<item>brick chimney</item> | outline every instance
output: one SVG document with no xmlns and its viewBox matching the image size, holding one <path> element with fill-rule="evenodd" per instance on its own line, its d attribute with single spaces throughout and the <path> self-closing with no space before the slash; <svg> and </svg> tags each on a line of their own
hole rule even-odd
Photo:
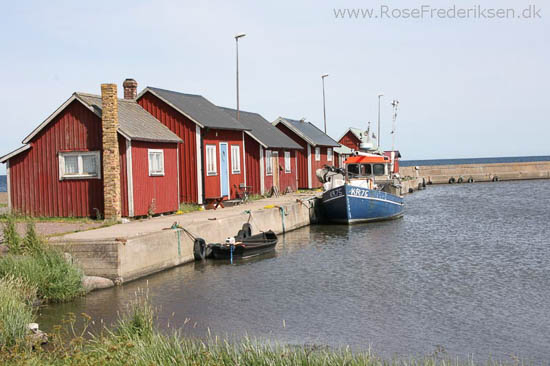
<svg viewBox="0 0 550 366">
<path fill-rule="evenodd" d="M 121 217 L 121 198 L 120 175 L 119 149 L 117 132 L 118 128 L 118 109 L 117 88 L 117 84 L 101 84 L 102 110 L 102 130 L 103 152 L 103 176 L 104 198 L 104 214 L 105 220 L 111 220 L 118 221 Z"/>
<path fill-rule="evenodd" d="M 137 88 L 138 84 L 135 79 L 128 78 L 123 82 L 124 94 L 124 99 L 126 99 L 133 100 L 137 98 Z"/>
</svg>

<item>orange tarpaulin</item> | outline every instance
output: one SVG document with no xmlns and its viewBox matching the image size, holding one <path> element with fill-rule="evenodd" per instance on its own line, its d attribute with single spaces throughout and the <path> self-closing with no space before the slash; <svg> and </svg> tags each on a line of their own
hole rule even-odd
<svg viewBox="0 0 550 366">
<path fill-rule="evenodd" d="M 356 156 L 352 156 L 346 159 L 345 164 L 369 163 L 384 163 L 389 162 L 389 161 L 388 157 L 382 156 L 364 156 L 358 155 Z"/>
</svg>

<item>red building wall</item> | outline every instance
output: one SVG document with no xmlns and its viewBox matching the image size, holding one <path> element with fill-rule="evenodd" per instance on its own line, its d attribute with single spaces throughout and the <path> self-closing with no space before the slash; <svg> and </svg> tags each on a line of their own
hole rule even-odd
<svg viewBox="0 0 550 366">
<path fill-rule="evenodd" d="M 394 170 L 393 172 L 396 173 L 400 172 L 399 171 L 399 160 L 397 150 L 395 153 Z M 391 162 L 391 155 L 391 151 L 385 151 L 384 154 L 384 156 L 387 156 L 390 160 Z"/>
<path fill-rule="evenodd" d="M 281 193 L 285 192 L 288 186 L 292 191 L 296 191 L 298 189 L 297 184 L 296 173 L 297 175 L 296 166 L 296 158 L 297 150 L 272 149 L 271 152 L 278 151 L 279 167 L 279 185 Z M 265 148 L 264 150 L 264 192 L 268 193 L 273 185 L 273 175 L 267 175 L 265 153 Z M 291 172 L 287 173 L 285 170 L 284 152 L 288 150 L 291 154 Z M 273 168 L 276 169 L 275 165 Z"/>
<path fill-rule="evenodd" d="M 245 181 L 243 151 L 243 132 L 241 131 L 222 130 L 210 129 L 211 130 L 202 131 L 203 135 L 203 155 L 206 161 L 206 145 L 216 145 L 217 163 L 217 174 L 213 176 L 207 176 L 206 166 L 206 162 L 205 160 L 204 176 L 205 198 L 213 198 L 221 196 L 221 188 L 220 184 L 221 180 L 220 173 L 221 175 L 220 147 L 220 143 L 224 142 L 228 142 L 229 182 L 230 199 L 236 198 L 237 190 L 234 185 L 238 186 Z M 239 174 L 233 174 L 231 167 L 231 145 L 238 145 L 239 148 L 241 167 Z"/>
<path fill-rule="evenodd" d="M 355 136 L 351 131 L 348 131 L 338 142 L 343 145 L 355 150 L 359 150 L 359 146 L 361 142 L 360 139 Z"/>
<path fill-rule="evenodd" d="M 198 203 L 197 164 L 201 164 L 201 161 L 197 159 L 196 128 L 196 124 L 150 93 L 145 93 L 138 101 L 139 104 L 184 141 L 180 144 L 179 153 L 180 168 L 179 173 L 180 197 L 180 202 L 185 202 Z"/>
<path fill-rule="evenodd" d="M 258 142 L 253 139 L 247 134 L 245 134 L 246 171 L 247 181 L 247 186 L 250 186 L 249 191 L 253 194 L 261 194 L 260 166 L 260 146 Z M 264 172 L 265 175 L 265 169 Z"/>
<path fill-rule="evenodd" d="M 136 141 L 132 141 L 132 170 L 133 184 L 134 216 L 143 216 L 147 215 L 154 200 L 154 213 L 160 213 L 177 211 L 178 207 L 178 199 L 177 148 L 177 144 L 171 143 L 157 143 Z M 149 176 L 148 149 L 162 149 L 164 152 L 164 176 Z"/>
<path fill-rule="evenodd" d="M 298 163 L 298 172 L 297 170 L 298 178 L 298 188 L 308 189 L 308 167 L 307 158 L 308 154 L 307 149 L 308 144 L 300 137 L 297 135 L 287 127 L 281 123 L 280 123 L 275 126 L 303 148 L 302 150 L 296 150 L 296 156 Z"/>
<path fill-rule="evenodd" d="M 95 151 L 102 150 L 101 120 L 78 101 L 73 102 L 32 139 L 30 149 L 10 159 L 10 184 L 13 209 L 17 212 L 35 216 L 64 217 L 79 217 L 96 216 L 96 209 L 103 214 L 103 181 L 99 179 L 91 179 L 59 180 L 59 164 L 57 154 L 64 151 Z"/>
<path fill-rule="evenodd" d="M 335 164 L 334 158 L 335 158 L 333 149 L 333 160 L 328 162 L 327 157 L 327 149 L 331 147 L 321 146 L 320 147 L 321 152 L 320 156 L 320 160 L 318 161 L 315 160 L 315 147 L 312 147 L 311 153 L 312 167 L 312 188 L 319 188 L 323 185 L 318 179 L 316 174 L 316 170 L 321 168 L 327 165 L 331 166 Z"/>
</svg>

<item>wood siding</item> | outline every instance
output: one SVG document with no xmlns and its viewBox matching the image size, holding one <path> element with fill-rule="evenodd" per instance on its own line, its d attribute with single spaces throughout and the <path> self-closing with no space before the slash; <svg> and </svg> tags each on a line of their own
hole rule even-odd
<svg viewBox="0 0 550 366">
<path fill-rule="evenodd" d="M 120 175 L 121 181 L 120 185 L 121 189 L 121 214 L 124 218 L 129 216 L 128 195 L 128 187 L 127 164 L 126 141 L 124 137 L 119 134 L 118 137 L 119 148 L 120 158 Z"/>
<path fill-rule="evenodd" d="M 150 209 L 156 214 L 160 213 L 173 212 L 178 210 L 178 185 L 177 162 L 177 144 L 171 143 L 157 143 L 136 141 L 132 141 L 132 168 L 134 199 L 134 216 L 144 216 L 148 214 Z M 149 176 L 149 164 L 148 149 L 160 149 L 164 151 L 164 176 Z"/>
<path fill-rule="evenodd" d="M 103 215 L 103 181 L 99 179 L 87 179 L 59 180 L 59 166 L 58 153 L 70 151 L 102 151 L 101 119 L 77 101 L 73 102 L 32 139 L 30 149 L 10 159 L 10 186 L 14 212 L 35 216 L 62 217 L 79 217 L 96 216 L 96 209 Z"/>
<path fill-rule="evenodd" d="M 308 156 L 307 147 L 307 143 L 300 137 L 280 122 L 276 127 L 300 145 L 304 149 L 296 151 L 296 157 L 298 161 L 298 188 L 303 189 L 308 189 L 308 169 L 307 154 Z"/>
<path fill-rule="evenodd" d="M 212 129 L 207 131 L 202 130 L 204 144 L 203 149 L 203 156 L 206 156 L 206 145 L 216 145 L 217 163 L 217 174 L 212 176 L 208 176 L 205 167 L 204 174 L 205 198 L 216 198 L 221 196 L 221 174 L 220 147 L 220 143 L 227 142 L 228 144 L 228 157 L 229 167 L 228 171 L 229 177 L 229 183 L 230 199 L 237 198 L 235 184 L 238 188 L 241 183 L 244 184 L 245 178 L 243 160 L 243 140 L 241 131 L 221 130 Z M 239 174 L 233 174 L 231 167 L 231 146 L 235 145 L 239 146 L 240 159 L 241 165 Z"/>
<path fill-rule="evenodd" d="M 250 188 L 250 192 L 253 194 L 261 194 L 260 163 L 260 146 L 258 142 L 250 137 L 248 134 L 245 134 L 246 160 L 246 168 L 247 184 Z"/>
<path fill-rule="evenodd" d="M 342 145 L 346 146 L 351 149 L 357 150 L 358 151 L 359 150 L 359 146 L 361 142 L 352 132 L 348 130 L 348 131 L 338 142 Z"/>
<path fill-rule="evenodd" d="M 196 128 L 196 124 L 161 100 L 150 93 L 146 93 L 137 101 L 141 106 L 183 140 L 179 150 L 179 162 L 180 166 L 179 173 L 179 183 L 180 189 L 179 202 L 198 203 L 198 195 L 197 164 L 202 164 L 197 159 Z"/>
<path fill-rule="evenodd" d="M 296 191 L 298 187 L 297 188 L 296 169 L 296 155 L 299 150 L 295 150 L 273 149 L 272 152 L 278 152 L 279 168 L 279 191 L 282 193 L 289 189 L 292 191 Z M 265 172 L 267 171 L 265 165 L 266 164 L 265 151 L 267 149 L 264 149 L 264 172 L 265 176 L 264 181 L 265 192 L 269 193 L 273 185 L 273 175 L 267 175 Z M 285 169 L 285 151 L 290 152 L 291 156 L 290 163 L 291 161 L 291 172 L 287 173 Z M 274 164 L 273 169 L 277 168 Z"/>
</svg>

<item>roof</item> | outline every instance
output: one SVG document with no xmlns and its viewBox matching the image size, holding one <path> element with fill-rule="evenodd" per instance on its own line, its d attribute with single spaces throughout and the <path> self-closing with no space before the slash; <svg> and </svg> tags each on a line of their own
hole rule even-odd
<svg viewBox="0 0 550 366">
<path fill-rule="evenodd" d="M 118 132 L 131 140 L 158 142 L 182 142 L 182 140 L 141 107 L 136 101 L 132 100 L 118 99 L 118 109 L 119 125 Z M 69 104 L 76 100 L 101 118 L 101 96 L 84 93 L 73 93 L 71 97 L 67 100 L 36 128 L 23 140 L 23 146 L 11 152 L 0 158 L 0 163 L 5 163 L 6 161 L 31 147 L 30 143 L 34 137 L 59 115 Z"/>
<path fill-rule="evenodd" d="M 140 106 L 136 101 L 132 100 L 118 99 L 118 112 L 119 132 L 124 136 L 132 140 L 159 142 L 174 142 L 172 143 L 182 142 L 182 140 L 154 117 Z M 75 95 L 91 107 L 96 115 L 101 118 L 101 111 L 102 105 L 101 96 L 82 93 L 75 93 Z"/>
<path fill-rule="evenodd" d="M 344 145 L 342 145 L 339 147 L 334 148 L 334 151 L 339 154 L 344 154 L 351 155 L 354 151 L 354 150 Z"/>
<path fill-rule="evenodd" d="M 355 155 L 347 158 L 344 164 L 361 163 L 384 163 L 389 162 L 389 158 L 387 156 L 383 156 L 370 154 L 368 155 Z"/>
<path fill-rule="evenodd" d="M 207 99 L 200 95 L 188 94 L 152 87 L 147 87 L 139 94 L 138 99 L 147 92 L 149 92 L 156 96 L 201 127 L 229 130 L 237 130 L 242 131 L 248 129 L 234 118 L 223 111 Z"/>
<path fill-rule="evenodd" d="M 301 146 L 277 128 L 270 123 L 258 113 L 243 111 L 239 111 L 239 122 L 249 129 L 248 134 L 265 148 L 299 149 L 303 149 Z M 219 107 L 219 108 L 235 117 L 237 110 L 231 108 Z"/>
<path fill-rule="evenodd" d="M 311 145 L 316 146 L 327 146 L 338 147 L 341 145 L 310 122 L 294 120 L 288 118 L 280 117 L 273 122 L 275 126 L 279 123 L 282 123 L 299 136 Z"/>
</svg>

